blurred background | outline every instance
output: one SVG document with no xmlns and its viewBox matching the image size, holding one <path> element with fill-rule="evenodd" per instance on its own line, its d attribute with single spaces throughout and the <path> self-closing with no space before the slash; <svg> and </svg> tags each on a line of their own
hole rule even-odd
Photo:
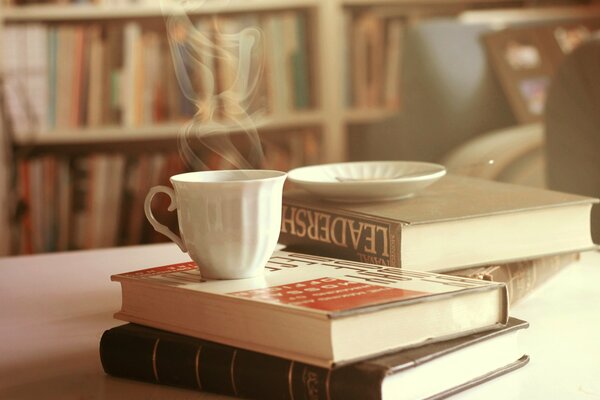
<svg viewBox="0 0 600 400">
<path fill-rule="evenodd" d="M 285 170 L 310 164 L 368 160 L 418 160 L 444 163 L 450 172 L 600 197 L 600 131 L 600 52 L 599 47 L 600 1 L 423 0 L 257 0 L 247 1 L 3 0 L 0 4 L 0 224 L 0 256 L 151 243 L 166 240 L 152 230 L 143 213 L 143 200 L 150 186 L 168 183 L 169 176 L 185 171 L 249 167 Z M 157 219 L 176 225 L 173 213 L 158 212 Z"/>
</svg>

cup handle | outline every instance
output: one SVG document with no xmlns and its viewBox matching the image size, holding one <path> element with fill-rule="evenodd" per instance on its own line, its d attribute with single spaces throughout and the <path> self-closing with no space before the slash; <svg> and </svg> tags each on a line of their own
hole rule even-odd
<svg viewBox="0 0 600 400">
<path fill-rule="evenodd" d="M 170 199 L 170 204 L 167 211 L 173 211 L 177 209 L 177 203 L 174 191 L 170 187 L 159 185 L 160 186 L 155 186 L 150 189 L 145 199 L 144 205 L 144 209 L 146 217 L 156 231 L 166 236 L 175 243 L 176 243 L 183 252 L 187 252 L 186 246 L 180 237 L 172 231 L 166 226 L 157 221 L 152 212 L 151 205 L 152 200 L 155 194 L 163 192 L 168 195 Z"/>
</svg>

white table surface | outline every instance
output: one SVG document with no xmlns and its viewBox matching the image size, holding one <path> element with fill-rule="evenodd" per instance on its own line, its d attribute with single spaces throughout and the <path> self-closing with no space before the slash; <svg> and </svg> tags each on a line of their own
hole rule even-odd
<svg viewBox="0 0 600 400">
<path fill-rule="evenodd" d="M 123 323 L 111 317 L 120 307 L 120 285 L 109 280 L 110 274 L 189 260 L 174 244 L 161 244 L 89 251 L 0 258 L 0 399 L 227 399 L 221 396 L 110 377 L 104 374 L 99 359 L 98 346 L 102 331 Z M 567 268 L 512 309 L 511 315 L 530 321 L 531 327 L 520 337 L 523 351 L 531 356 L 531 362 L 524 368 L 453 397 L 457 399 L 600 399 L 600 253 L 583 253 L 581 262 Z"/>
</svg>

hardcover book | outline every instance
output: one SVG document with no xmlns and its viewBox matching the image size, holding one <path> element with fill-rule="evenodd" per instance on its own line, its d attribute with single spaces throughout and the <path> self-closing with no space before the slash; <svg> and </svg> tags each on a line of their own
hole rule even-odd
<svg viewBox="0 0 600 400">
<path fill-rule="evenodd" d="M 509 296 L 510 304 L 512 306 L 533 292 L 568 266 L 579 260 L 580 256 L 580 252 L 573 252 L 544 256 L 532 259 L 521 260 L 507 263 L 494 264 L 486 266 L 474 267 L 451 271 L 449 274 L 455 276 L 462 276 L 477 279 L 482 279 L 506 284 Z"/>
<path fill-rule="evenodd" d="M 264 277 L 250 279 L 203 281 L 195 264 L 190 262 L 113 275 L 111 279 L 122 285 L 122 308 L 114 315 L 118 319 L 324 367 L 345 363 L 409 347 L 485 330 L 507 323 L 507 292 L 504 284 L 425 272 L 418 272 L 276 250 L 268 263 Z"/>
<path fill-rule="evenodd" d="M 322 200 L 304 191 L 295 189 L 284 192 L 281 231 L 279 242 L 296 251 L 329 256 L 369 263 L 425 271 L 444 272 L 469 266 L 483 265 L 593 248 L 590 227 L 591 206 L 599 199 L 554 191 L 450 174 L 410 198 L 391 201 L 352 203 L 345 203 Z"/>
<path fill-rule="evenodd" d="M 517 341 L 527 322 L 510 317 L 507 325 L 488 331 L 405 350 L 332 369 L 323 368 L 173 333 L 133 324 L 122 325 L 105 331 L 100 342 L 100 356 L 105 372 L 113 376 L 246 398 L 269 399 L 377 400 L 384 399 L 441 399 L 497 377 L 525 365 L 529 358 L 520 351 Z"/>
</svg>

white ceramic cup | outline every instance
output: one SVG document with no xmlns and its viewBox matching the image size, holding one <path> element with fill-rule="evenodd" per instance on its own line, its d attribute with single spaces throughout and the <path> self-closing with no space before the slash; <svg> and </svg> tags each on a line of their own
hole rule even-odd
<svg viewBox="0 0 600 400">
<path fill-rule="evenodd" d="M 144 209 L 147 218 L 156 231 L 163 234 L 173 241 L 197 263 L 203 279 L 233 279 L 254 277 L 261 275 L 268 260 L 276 247 L 280 232 L 283 185 L 287 175 L 285 172 L 269 170 L 219 170 L 184 173 L 172 176 L 170 180 L 174 190 L 166 186 L 156 186 L 150 189 L 145 200 Z M 156 220 L 151 209 L 152 198 L 159 192 L 167 194 L 172 199 L 168 211 L 177 210 L 180 237 Z"/>
</svg>

